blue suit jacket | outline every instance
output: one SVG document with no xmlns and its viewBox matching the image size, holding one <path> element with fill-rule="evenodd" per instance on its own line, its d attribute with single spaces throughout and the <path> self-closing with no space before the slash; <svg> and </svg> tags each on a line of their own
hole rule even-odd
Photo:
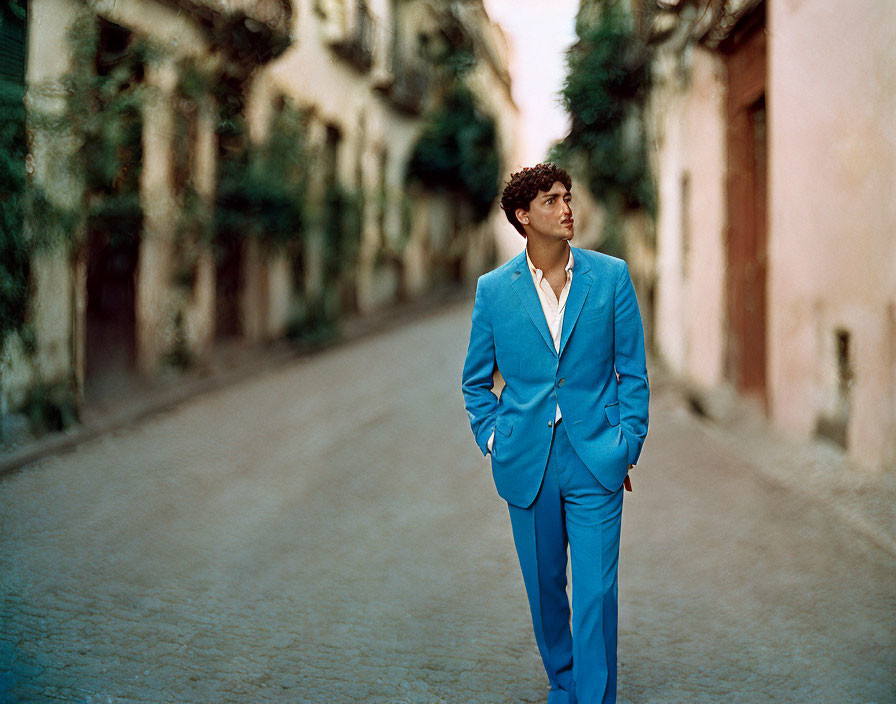
<svg viewBox="0 0 896 704">
<path fill-rule="evenodd" d="M 527 508 L 535 499 L 545 472 L 558 402 L 572 447 L 597 479 L 609 491 L 620 489 L 630 464 L 636 464 L 647 432 L 649 392 L 642 325 L 637 301 L 625 261 L 589 250 L 574 248 L 573 277 L 565 309 L 559 354 L 555 349 L 527 263 L 525 251 L 478 280 L 469 345 L 462 376 L 462 387 L 466 408 L 476 441 L 485 455 L 489 436 L 494 432 L 491 465 L 498 494 L 511 504 Z M 506 384 L 499 398 L 492 392 L 494 369 L 497 365 Z"/>
</svg>

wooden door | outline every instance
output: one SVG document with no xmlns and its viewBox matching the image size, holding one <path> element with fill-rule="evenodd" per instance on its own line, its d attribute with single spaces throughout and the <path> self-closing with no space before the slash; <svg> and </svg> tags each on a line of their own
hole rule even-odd
<svg viewBox="0 0 896 704">
<path fill-rule="evenodd" d="M 766 63 L 766 42 L 764 5 L 753 16 L 745 19 L 724 46 L 728 73 L 727 136 L 728 169 L 727 180 L 727 307 L 728 329 L 725 366 L 727 376 L 741 392 L 758 398 L 767 410 L 766 374 L 767 176 Z"/>
</svg>

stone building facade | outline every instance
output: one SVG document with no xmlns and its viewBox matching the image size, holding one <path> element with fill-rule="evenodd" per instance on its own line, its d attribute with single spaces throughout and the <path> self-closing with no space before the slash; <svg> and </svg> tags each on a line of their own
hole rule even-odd
<svg viewBox="0 0 896 704">
<path fill-rule="evenodd" d="M 56 207 L 88 213 L 59 245 L 39 248 L 32 258 L 27 341 L 16 335 L 6 341 L 1 381 L 7 411 L 22 406 L 36 388 L 70 392 L 76 408 L 96 392 L 109 394 L 124 377 L 151 377 L 180 366 L 203 365 L 216 345 L 233 340 L 257 342 L 278 338 L 324 319 L 364 313 L 425 294 L 438 285 L 472 280 L 493 263 L 497 209 L 487 219 L 472 217 L 464 198 L 449 188 L 424 187 L 407 173 L 414 146 L 450 84 L 443 59 L 463 44 L 469 65 L 462 76 L 481 112 L 495 123 L 501 176 L 515 163 L 517 110 L 511 98 L 505 39 L 479 1 L 371 0 L 34 0 L 28 3 L 26 69 L 30 180 Z M 107 146 L 118 172 L 94 186 L 89 163 L 70 169 L 72 155 L 105 130 L 120 140 Z M 69 97 L 78 75 L 106 78 L 85 111 L 102 101 L 116 121 L 115 129 L 84 118 L 84 130 Z M 32 219 L 29 224 L 37 238 L 58 225 Z"/>
<path fill-rule="evenodd" d="M 867 0 L 848 5 L 780 0 L 697 3 L 668 2 L 650 16 L 647 30 L 655 49 L 650 125 L 659 193 L 657 239 L 656 346 L 670 366 L 704 389 L 728 385 L 756 401 L 779 428 L 798 437 L 825 436 L 844 446 L 855 463 L 878 471 L 896 463 L 896 202 L 896 122 L 892 118 L 896 104 L 896 52 L 892 40 L 896 6 Z"/>
</svg>

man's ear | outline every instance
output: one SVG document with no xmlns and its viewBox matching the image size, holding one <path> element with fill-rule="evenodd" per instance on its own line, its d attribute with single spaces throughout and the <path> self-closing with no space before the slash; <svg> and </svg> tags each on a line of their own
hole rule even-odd
<svg viewBox="0 0 896 704">
<path fill-rule="evenodd" d="M 517 208 L 514 213 L 518 221 L 523 225 L 527 225 L 529 222 L 529 213 L 527 209 Z"/>
</svg>

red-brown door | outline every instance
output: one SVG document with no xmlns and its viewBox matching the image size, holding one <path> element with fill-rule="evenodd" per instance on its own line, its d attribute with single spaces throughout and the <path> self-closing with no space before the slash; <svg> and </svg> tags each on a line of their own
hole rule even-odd
<svg viewBox="0 0 896 704">
<path fill-rule="evenodd" d="M 725 47 L 728 73 L 727 130 L 728 169 L 727 180 L 727 303 L 728 325 L 726 368 L 727 376 L 741 392 L 757 397 L 767 407 L 766 380 L 767 170 L 766 69 L 766 37 L 763 7 L 756 15 L 742 23 L 746 26 L 730 38 Z"/>
</svg>

